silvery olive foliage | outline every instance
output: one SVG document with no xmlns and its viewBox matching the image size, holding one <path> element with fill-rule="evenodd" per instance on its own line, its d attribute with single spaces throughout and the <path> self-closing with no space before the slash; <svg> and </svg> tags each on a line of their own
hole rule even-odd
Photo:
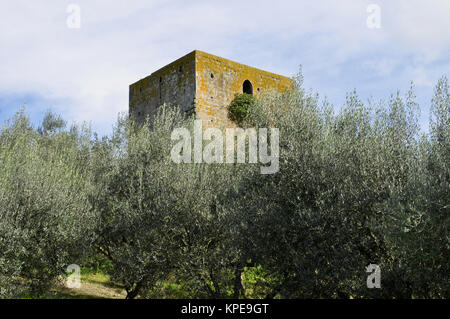
<svg viewBox="0 0 450 319">
<path fill-rule="evenodd" d="M 450 92 L 447 77 L 439 80 L 435 88 L 435 92 L 431 105 L 430 133 L 426 136 L 422 136 L 418 141 L 414 149 L 414 154 L 408 162 L 409 169 L 405 177 L 405 183 L 391 189 L 390 198 L 379 207 L 386 217 L 382 224 L 386 225 L 384 234 L 392 252 L 391 257 L 393 261 L 392 275 L 396 280 L 396 285 L 391 289 L 395 294 L 405 297 L 414 296 L 424 298 L 448 298 L 450 290 L 448 276 L 450 269 L 448 261 L 450 245 L 449 233 L 450 223 L 449 218 L 450 206 Z M 403 285 L 398 285 L 399 280 Z M 376 226 L 381 229 L 380 225 Z"/>
<path fill-rule="evenodd" d="M 236 221 L 227 209 L 227 196 L 233 196 L 236 174 L 233 166 L 219 164 L 215 165 L 190 163 L 176 164 L 171 160 L 170 151 L 174 143 L 171 139 L 171 133 L 175 128 L 184 127 L 192 130 L 194 123 L 192 118 L 187 119 L 177 107 L 162 106 L 150 124 L 149 120 L 143 125 L 137 125 L 122 116 L 110 142 L 111 163 L 100 173 L 103 193 L 95 205 L 101 213 L 98 243 L 98 249 L 115 265 L 110 276 L 123 284 L 128 293 L 127 298 L 134 298 L 138 295 L 143 296 L 160 282 L 172 278 L 187 283 L 187 288 L 190 297 L 225 297 L 234 283 L 234 272 L 239 262 L 239 251 L 234 243 L 238 240 L 239 233 L 236 229 Z"/>
<path fill-rule="evenodd" d="M 100 139 L 84 127 L 65 128 L 65 121 L 50 112 L 38 129 L 33 129 L 25 115 L 20 112 L 0 129 L 0 286 L 2 297 L 19 296 L 24 292 L 41 292 L 63 273 L 67 265 L 100 254 L 109 259 L 111 280 L 125 288 L 128 298 L 146 298 L 165 297 L 164 282 L 177 286 L 179 297 L 191 298 L 448 298 L 450 290 L 448 280 L 450 189 L 449 111 L 450 101 L 448 80 L 444 77 L 437 82 L 430 110 L 430 127 L 427 133 L 419 133 L 419 107 L 415 101 L 413 85 L 406 95 L 395 93 L 386 101 L 361 101 L 356 92 L 348 93 L 345 105 L 338 111 L 316 94 L 303 90 L 301 73 L 296 79 L 296 86 L 284 94 L 269 92 L 260 96 L 241 123 L 243 127 L 278 128 L 280 132 L 280 169 L 276 174 L 261 175 L 259 164 L 236 164 L 174 163 L 169 153 L 176 142 L 171 140 L 173 129 L 183 127 L 193 131 L 194 117 L 187 118 L 177 106 L 162 106 L 155 115 L 144 124 L 136 124 L 127 115 L 120 116 L 111 135 Z M 368 289 L 366 267 L 375 263 L 381 268 L 381 289 Z"/>
<path fill-rule="evenodd" d="M 39 129 L 39 133 L 30 126 L 29 119 L 20 111 L 15 117 L 0 128 L 0 281 L 1 297 L 16 297 L 25 292 L 33 294 L 42 292 L 56 279 L 65 272 L 66 266 L 76 262 L 93 243 L 96 218 L 88 200 L 88 195 L 92 186 L 90 176 L 89 162 L 90 150 L 90 132 L 86 127 L 82 128 L 73 127 L 65 132 L 63 122 L 50 123 L 54 116 L 49 112 L 44 120 L 46 127 Z"/>
<path fill-rule="evenodd" d="M 354 92 L 348 95 L 346 104 L 336 115 L 326 103 L 319 105 L 317 95 L 309 94 L 298 88 L 284 95 L 268 95 L 248 114 L 249 125 L 278 127 L 280 131 L 280 172 L 272 177 L 253 176 L 242 188 L 249 200 L 243 202 L 250 234 L 250 256 L 273 276 L 280 279 L 270 295 L 292 298 L 406 297 L 428 297 L 441 298 L 449 296 L 448 272 L 449 240 L 448 224 L 449 206 L 449 94 L 447 81 L 445 77 L 438 82 L 432 105 L 433 116 L 430 135 L 418 136 L 418 109 L 412 88 L 403 99 L 397 92 L 386 104 L 362 103 Z M 371 263 L 378 264 L 383 271 L 383 289 L 369 290 L 366 286 L 365 266 Z"/>
</svg>

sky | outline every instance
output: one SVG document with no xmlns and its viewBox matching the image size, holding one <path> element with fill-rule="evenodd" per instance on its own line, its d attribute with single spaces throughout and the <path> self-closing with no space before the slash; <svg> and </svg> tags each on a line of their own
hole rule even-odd
<svg viewBox="0 0 450 319">
<path fill-rule="evenodd" d="M 0 0 L 0 123 L 3 123 L 23 106 L 35 125 L 40 122 L 48 109 L 60 114 L 71 123 L 89 122 L 94 130 L 102 135 L 110 133 L 119 113 L 128 111 L 128 86 L 176 59 L 196 49 L 279 74 L 293 77 L 301 67 L 304 78 L 304 87 L 325 97 L 337 110 L 344 105 L 346 93 L 355 89 L 362 100 L 373 98 L 386 101 L 399 90 L 404 96 L 413 81 L 421 112 L 420 125 L 425 131 L 428 124 L 430 103 L 437 80 L 443 76 L 450 77 L 450 0 L 313 0 L 277 1 L 255 0 L 200 1 L 191 0 L 173 1 L 131 0 L 123 1 L 89 0 Z"/>
</svg>

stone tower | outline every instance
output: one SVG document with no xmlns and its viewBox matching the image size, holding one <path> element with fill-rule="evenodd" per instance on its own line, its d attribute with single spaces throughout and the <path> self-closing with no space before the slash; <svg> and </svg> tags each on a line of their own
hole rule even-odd
<svg viewBox="0 0 450 319">
<path fill-rule="evenodd" d="M 157 111 L 158 107 L 165 103 L 179 106 L 188 114 L 196 113 L 197 117 L 203 121 L 204 126 L 217 126 L 231 127 L 235 125 L 228 119 L 228 111 L 227 107 L 237 93 L 248 93 L 256 96 L 265 91 L 273 90 L 284 93 L 293 83 L 293 79 L 254 68 L 203 52 L 196 50 L 156 71 L 149 76 L 129 86 L 129 112 L 137 121 L 143 121 L 148 115 L 153 116 Z"/>
</svg>

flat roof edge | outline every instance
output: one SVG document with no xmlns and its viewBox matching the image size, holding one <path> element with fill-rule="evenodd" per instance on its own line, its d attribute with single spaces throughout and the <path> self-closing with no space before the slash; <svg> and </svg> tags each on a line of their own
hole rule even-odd
<svg viewBox="0 0 450 319">
<path fill-rule="evenodd" d="M 248 65 L 241 63 L 225 58 L 215 55 L 199 50 L 193 50 L 187 54 L 160 68 L 153 72 L 149 75 L 129 85 L 131 87 L 142 81 L 154 76 L 159 73 L 163 73 L 164 70 L 173 67 L 173 65 L 177 64 L 181 61 L 186 59 L 190 56 L 193 56 L 195 64 L 198 56 L 204 56 L 209 57 L 226 62 L 243 66 L 244 67 L 253 69 L 265 74 L 277 77 L 288 79 L 292 81 L 292 78 L 287 76 L 268 71 Z"/>
<path fill-rule="evenodd" d="M 223 61 L 232 63 L 236 64 L 249 68 L 274 76 L 281 77 L 287 79 L 292 80 L 292 78 L 287 76 L 268 71 L 255 67 L 245 64 L 238 62 L 225 58 L 212 54 L 199 50 L 195 50 L 196 54 L 207 56 L 220 60 L 224 60 Z"/>
</svg>

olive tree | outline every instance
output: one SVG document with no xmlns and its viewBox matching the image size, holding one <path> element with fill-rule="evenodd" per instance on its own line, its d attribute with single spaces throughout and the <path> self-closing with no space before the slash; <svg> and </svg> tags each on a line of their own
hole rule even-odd
<svg viewBox="0 0 450 319">
<path fill-rule="evenodd" d="M 278 294 L 284 297 L 335 297 L 339 298 L 376 296 L 393 297 L 392 290 L 375 291 L 366 289 L 366 265 L 377 264 L 384 269 L 392 269 L 393 249 L 384 234 L 386 220 L 394 211 L 381 208 L 392 198 L 394 188 L 405 187 L 414 171 L 413 165 L 417 148 L 417 107 L 411 90 L 404 100 L 398 94 L 393 96 L 387 105 L 365 105 L 354 92 L 348 95 L 345 107 L 336 116 L 327 104 L 319 105 L 318 95 L 306 94 L 299 86 L 285 95 L 268 95 L 249 112 L 248 125 L 264 127 L 276 127 L 280 129 L 280 172 L 272 176 L 256 176 L 252 179 L 247 179 L 242 189 L 247 193 L 242 212 L 247 212 L 245 221 L 250 235 L 249 253 L 256 264 L 261 264 L 273 278 L 279 278 L 273 282 L 268 298 Z M 387 276 L 386 282 L 391 286 L 400 285 L 394 276 Z"/>
<path fill-rule="evenodd" d="M 408 298 L 414 297 L 427 298 L 448 298 L 450 291 L 448 280 L 449 232 L 449 222 L 450 174 L 449 170 L 450 158 L 449 146 L 450 118 L 450 98 L 447 78 L 443 77 L 437 83 L 431 106 L 430 132 L 419 140 L 419 144 L 412 159 L 408 164 L 410 168 L 406 176 L 406 183 L 392 187 L 389 200 L 379 208 L 386 212 L 383 230 L 386 240 L 391 247 L 393 264 L 390 275 L 396 278 L 396 285 L 391 287 L 397 295 Z"/>
<path fill-rule="evenodd" d="M 54 132 L 45 135 L 39 134 L 33 129 L 24 113 L 20 112 L 0 130 L 0 278 L 0 287 L 3 297 L 16 296 L 25 290 L 32 294 L 43 292 L 46 287 L 65 272 L 67 266 L 77 262 L 89 248 L 94 238 L 95 213 L 91 208 L 88 200 L 91 183 L 89 175 L 89 129 L 79 130 L 74 127 L 70 132 Z"/>
<path fill-rule="evenodd" d="M 100 182 L 98 189 L 103 190 L 94 199 L 94 205 L 100 212 L 98 248 L 114 265 L 111 274 L 113 280 L 123 284 L 128 293 L 126 298 L 135 298 L 138 294 L 142 297 L 159 283 L 169 278 L 186 283 L 189 295 L 193 297 L 225 297 L 234 283 L 234 265 L 237 261 L 239 252 L 231 246 L 235 240 L 233 219 L 226 207 L 225 196 L 232 192 L 234 175 L 232 166 L 186 163 L 175 164 L 171 158 L 171 150 L 174 143 L 170 138 L 174 129 L 182 127 L 192 129 L 194 118 L 186 119 L 178 107 L 163 106 L 152 120 L 143 125 L 136 125 L 132 120 L 121 118 L 109 143 L 109 151 L 104 153 L 109 163 L 98 174 Z"/>
</svg>

